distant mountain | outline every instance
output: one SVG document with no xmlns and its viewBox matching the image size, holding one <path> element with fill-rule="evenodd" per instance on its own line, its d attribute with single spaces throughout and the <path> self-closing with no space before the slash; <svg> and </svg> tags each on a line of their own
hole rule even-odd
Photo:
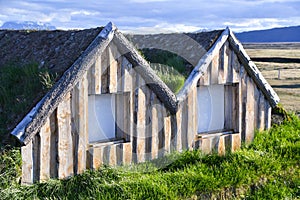
<svg viewBox="0 0 300 200">
<path fill-rule="evenodd" d="M 10 22 L 5 22 L 0 28 L 0 29 L 17 30 L 55 30 L 56 28 L 56 27 L 51 25 L 48 23 L 43 23 L 30 21 L 18 22 L 12 21 L 8 21 Z"/>
<path fill-rule="evenodd" d="M 270 42 L 300 42 L 300 26 L 291 26 L 293 27 L 275 28 L 266 30 L 252 31 L 247 32 L 235 33 L 235 34 L 239 40 L 243 43 L 249 43 Z"/>
</svg>

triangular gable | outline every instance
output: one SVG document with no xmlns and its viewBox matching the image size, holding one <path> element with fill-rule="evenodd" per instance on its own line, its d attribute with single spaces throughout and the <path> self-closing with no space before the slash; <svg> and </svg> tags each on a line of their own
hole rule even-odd
<svg viewBox="0 0 300 200">
<path fill-rule="evenodd" d="M 226 78 L 224 78 L 224 70 L 221 75 L 218 71 L 219 70 L 215 70 L 216 65 L 218 65 L 218 60 L 216 60 L 216 56 L 224 45 L 228 45 L 232 48 L 239 60 L 242 64 L 249 75 L 253 80 L 269 102 L 272 107 L 274 107 L 278 104 L 279 100 L 278 96 L 262 75 L 256 66 L 252 61 L 234 35 L 232 31 L 228 28 L 226 28 L 218 39 L 208 52 L 202 57 L 187 79 L 183 87 L 179 92 L 177 96 L 179 103 L 183 101 L 186 98 L 192 87 L 191 86 L 196 84 L 202 76 L 201 80 L 203 85 L 226 83 Z M 230 82 L 238 81 L 237 76 L 237 69 L 232 69 L 231 73 L 226 73 L 226 76 L 229 75 Z"/>
<path fill-rule="evenodd" d="M 16 127 L 11 134 L 17 137 L 25 145 L 30 141 L 46 122 L 47 119 L 51 114 L 64 99 L 71 89 L 79 82 L 90 67 L 94 64 L 95 58 L 100 56 L 111 42 L 114 42 L 118 49 L 120 49 L 120 53 L 126 57 L 132 65 L 136 72 L 140 74 L 144 78 L 146 83 L 164 104 L 171 113 L 175 113 L 177 109 L 176 97 L 163 81 L 161 81 L 149 65 L 139 54 L 130 43 L 116 28 L 112 23 L 108 23 L 99 34 L 83 53 L 63 75 L 60 79 L 42 99 L 23 119 Z"/>
</svg>

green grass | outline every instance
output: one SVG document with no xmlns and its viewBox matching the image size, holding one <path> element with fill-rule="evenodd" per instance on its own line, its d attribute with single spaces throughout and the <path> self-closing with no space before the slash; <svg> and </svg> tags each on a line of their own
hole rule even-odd
<svg viewBox="0 0 300 200">
<path fill-rule="evenodd" d="M 23 115 L 27 113 L 42 96 L 52 85 L 55 79 L 55 76 L 51 74 L 45 69 L 39 69 L 38 64 L 32 63 L 24 66 L 21 66 L 14 64 L 7 65 L 0 68 L 0 147 L 3 142 L 7 142 L 8 134 L 9 130 L 10 132 L 18 122 Z"/>
<path fill-rule="evenodd" d="M 8 187 L 4 187 L 0 192 L 1 199 L 107 199 L 185 199 L 189 198 L 212 199 L 216 198 L 235 199 L 296 199 L 300 197 L 300 120 L 295 116 L 291 116 L 290 121 L 285 121 L 282 125 L 272 127 L 270 131 L 257 133 L 253 143 L 234 153 L 229 153 L 225 156 L 211 155 L 202 155 L 200 151 L 188 151 L 181 153 L 174 153 L 168 156 L 146 163 L 131 166 L 115 167 L 117 168 L 104 167 L 94 171 L 89 171 L 66 180 L 53 180 L 43 183 L 39 183 L 29 186 L 21 186 L 14 182 L 10 183 Z M 15 175 L 10 175 L 12 180 Z"/>
<path fill-rule="evenodd" d="M 150 65 L 152 68 L 160 78 L 174 93 L 178 93 L 179 91 L 183 86 L 185 81 L 185 77 L 179 73 L 173 68 L 166 65 L 158 64 L 152 64 Z"/>
</svg>

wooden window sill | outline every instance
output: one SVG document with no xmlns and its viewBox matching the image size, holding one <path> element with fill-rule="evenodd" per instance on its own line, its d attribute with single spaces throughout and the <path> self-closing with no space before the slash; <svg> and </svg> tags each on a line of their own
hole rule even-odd
<svg viewBox="0 0 300 200">
<path fill-rule="evenodd" d="M 93 142 L 88 145 L 91 147 L 97 147 L 110 145 L 124 143 L 128 142 L 124 140 L 126 139 L 121 138 L 123 139 L 116 138 L 115 139 L 101 140 L 102 141 Z"/>
</svg>

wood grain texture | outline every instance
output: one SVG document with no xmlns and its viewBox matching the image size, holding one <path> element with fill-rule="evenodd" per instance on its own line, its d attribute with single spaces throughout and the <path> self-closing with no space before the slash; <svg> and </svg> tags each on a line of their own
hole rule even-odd
<svg viewBox="0 0 300 200">
<path fill-rule="evenodd" d="M 32 154 L 33 156 L 32 149 L 32 141 L 25 146 L 21 147 L 22 165 L 22 174 L 21 183 L 25 185 L 28 184 L 32 184 L 33 182 L 33 159 Z"/>
<path fill-rule="evenodd" d="M 65 178 L 70 176 L 73 175 L 73 144 L 71 130 L 71 114 L 70 107 L 71 109 L 70 102 L 70 93 L 68 93 L 65 98 L 63 102 L 60 103 L 57 109 L 58 134 L 58 161 L 59 165 L 58 170 L 58 178 Z"/>
<path fill-rule="evenodd" d="M 246 119 L 245 128 L 246 126 L 245 135 L 246 133 L 245 142 L 248 143 L 249 143 L 253 141 L 254 137 L 255 126 L 254 122 L 255 115 L 254 111 L 255 111 L 254 105 L 255 103 L 254 88 L 254 84 L 251 78 L 249 76 L 247 79 L 247 85 L 246 90 L 247 94 L 246 103 Z"/>
<path fill-rule="evenodd" d="M 50 179 L 50 167 L 57 167 L 55 166 L 51 166 L 50 163 L 50 157 L 51 153 L 50 151 L 51 139 L 51 135 L 50 118 L 48 118 L 46 122 L 42 128 L 41 129 L 39 134 L 40 136 L 41 143 L 40 150 L 40 181 L 44 181 Z"/>
</svg>

